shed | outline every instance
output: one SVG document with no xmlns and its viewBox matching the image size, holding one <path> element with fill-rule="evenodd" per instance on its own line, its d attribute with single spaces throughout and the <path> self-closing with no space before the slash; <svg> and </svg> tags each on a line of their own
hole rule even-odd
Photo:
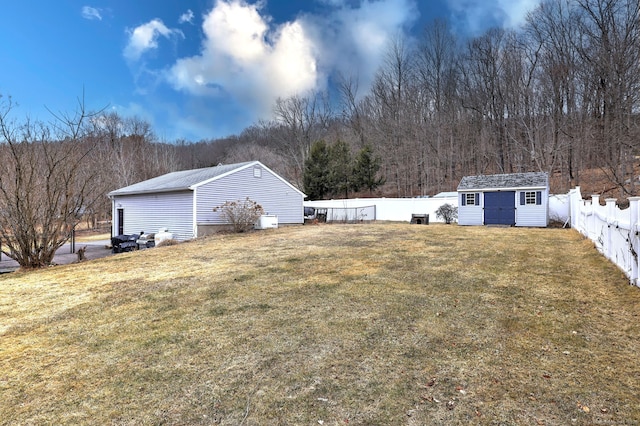
<svg viewBox="0 0 640 426">
<path fill-rule="evenodd" d="M 220 212 L 214 212 L 212 208 L 220 206 L 227 201 L 244 200 L 248 197 L 262 206 L 266 215 L 275 215 L 280 225 L 303 224 L 303 200 L 305 195 L 284 179 L 258 161 L 254 161 L 169 173 L 113 191 L 108 194 L 112 201 L 112 235 L 132 234 L 142 232 L 154 233 L 165 227 L 178 240 L 186 240 L 210 234 L 226 224 Z"/>
<path fill-rule="evenodd" d="M 463 177 L 457 189 L 459 199 L 458 224 L 463 225 L 501 225 L 535 227 L 546 227 L 548 223 L 548 209 L 549 191 L 548 174 L 540 172 L 521 173 L 469 176 Z"/>
</svg>

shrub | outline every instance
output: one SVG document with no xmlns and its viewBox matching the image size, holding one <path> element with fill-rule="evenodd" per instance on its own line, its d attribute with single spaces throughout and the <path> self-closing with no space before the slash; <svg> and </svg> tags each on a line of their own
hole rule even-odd
<svg viewBox="0 0 640 426">
<path fill-rule="evenodd" d="M 448 203 L 445 203 L 438 208 L 435 213 L 436 213 L 437 218 L 444 219 L 446 224 L 450 224 L 454 219 L 457 219 L 458 215 L 458 208 Z"/>
<path fill-rule="evenodd" d="M 221 215 L 232 227 L 234 232 L 245 232 L 251 230 L 256 222 L 264 212 L 262 206 L 247 197 L 245 200 L 231 201 L 227 201 L 219 207 L 214 207 L 213 209 L 214 213 L 219 211 Z"/>
</svg>

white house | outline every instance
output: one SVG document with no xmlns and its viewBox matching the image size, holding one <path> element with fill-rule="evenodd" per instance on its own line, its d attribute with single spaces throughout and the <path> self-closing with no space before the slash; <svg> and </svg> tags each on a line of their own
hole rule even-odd
<svg viewBox="0 0 640 426">
<path fill-rule="evenodd" d="M 108 194 L 112 201 L 112 235 L 132 234 L 141 232 L 154 233 L 165 227 L 178 240 L 186 240 L 210 234 L 226 223 L 220 213 L 212 210 L 228 201 L 244 200 L 248 197 L 262 206 L 266 215 L 275 215 L 279 224 L 303 224 L 303 204 L 304 194 L 259 161 L 253 161 L 170 173 L 113 191 Z"/>
<path fill-rule="evenodd" d="M 463 177 L 457 189 L 459 200 L 458 221 L 460 225 L 502 225 L 536 227 L 546 227 L 548 223 L 548 208 L 549 192 L 548 173 L 522 173 L 470 176 Z"/>
</svg>

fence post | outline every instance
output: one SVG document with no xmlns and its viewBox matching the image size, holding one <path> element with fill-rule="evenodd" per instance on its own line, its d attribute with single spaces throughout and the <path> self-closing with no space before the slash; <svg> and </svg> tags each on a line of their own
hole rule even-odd
<svg viewBox="0 0 640 426">
<path fill-rule="evenodd" d="M 638 251 L 640 248 L 638 242 L 638 236 L 640 217 L 640 208 L 639 210 L 640 197 L 629 197 L 630 206 L 629 209 L 630 214 L 629 221 L 630 227 L 628 239 L 629 249 L 631 256 L 630 262 L 631 264 L 631 270 L 630 281 L 632 285 L 640 286 L 639 277 L 640 265 Z"/>
<path fill-rule="evenodd" d="M 599 195 L 592 195 L 591 200 L 588 204 L 589 210 L 589 215 L 587 219 L 588 236 L 592 241 L 597 241 L 596 228 L 597 224 L 596 217 L 597 206 L 599 206 Z"/>
<path fill-rule="evenodd" d="M 591 215 L 592 211 L 591 204 L 592 204 L 591 200 L 581 200 L 579 204 L 581 209 L 580 224 L 580 230 L 583 235 L 588 238 L 593 239 L 590 232 L 591 220 Z"/>
<path fill-rule="evenodd" d="M 570 203 L 570 211 L 571 227 L 578 230 L 579 232 L 583 233 L 583 231 L 579 225 L 582 212 L 581 206 L 582 200 L 579 185 L 572 190 L 569 191 Z"/>
<path fill-rule="evenodd" d="M 613 245 L 612 240 L 612 235 L 613 231 L 612 227 L 615 220 L 615 214 L 614 210 L 616 206 L 617 198 L 605 198 L 606 206 L 606 219 L 607 231 L 606 240 L 607 246 L 606 253 L 606 257 L 613 261 L 614 257 Z"/>
<path fill-rule="evenodd" d="M 599 222 L 598 211 L 600 208 L 600 194 L 592 194 L 592 205 L 591 203 L 592 210 L 591 219 L 592 223 L 591 230 L 592 234 L 591 235 L 592 240 L 597 240 L 599 235 L 598 234 L 598 226 Z M 604 249 L 604 242 L 607 241 L 603 238 L 602 246 L 601 248 L 606 257 Z"/>
</svg>

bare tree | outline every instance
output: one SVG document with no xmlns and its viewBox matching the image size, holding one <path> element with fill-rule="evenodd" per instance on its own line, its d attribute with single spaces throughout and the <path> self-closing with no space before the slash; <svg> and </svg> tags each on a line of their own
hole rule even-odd
<svg viewBox="0 0 640 426">
<path fill-rule="evenodd" d="M 579 28 L 582 36 L 577 46 L 577 50 L 586 68 L 583 75 L 588 82 L 589 101 L 585 106 L 593 119 L 590 124 L 596 144 L 601 147 L 601 158 L 604 163 L 603 169 L 609 177 L 620 189 L 622 194 L 635 194 L 633 164 L 634 156 L 640 147 L 637 130 L 637 113 L 640 85 L 640 5 L 637 0 L 576 0 L 580 10 Z"/>
<path fill-rule="evenodd" d="M 371 117 L 371 122 L 374 127 L 375 140 L 373 145 L 386 158 L 384 174 L 387 178 L 387 183 L 395 185 L 394 192 L 400 196 L 411 195 L 414 191 L 419 190 L 420 173 L 417 167 L 416 154 L 417 147 L 420 143 L 420 137 L 417 131 L 420 118 L 420 108 L 419 103 L 420 95 L 415 76 L 416 71 L 414 51 L 410 47 L 408 40 L 398 37 L 390 41 L 382 64 L 375 77 L 369 98 Z"/>
<path fill-rule="evenodd" d="M 332 111 L 330 102 L 326 93 L 311 93 L 306 96 L 294 95 L 288 98 L 279 98 L 274 107 L 275 122 L 265 124 L 270 127 L 278 129 L 279 149 L 287 159 L 292 170 L 290 177 L 298 187 L 302 187 L 302 179 L 304 168 L 304 164 L 309 154 L 313 142 L 323 138 L 332 118 Z"/>
<path fill-rule="evenodd" d="M 470 41 L 467 47 L 467 52 L 462 70 L 464 75 L 464 106 L 480 117 L 490 126 L 487 132 L 483 132 L 484 155 L 490 156 L 495 171 L 502 173 L 508 172 L 508 153 L 506 129 L 506 97 L 504 69 L 504 45 L 507 35 L 505 30 L 493 28 L 483 35 Z"/>
<path fill-rule="evenodd" d="M 457 92 L 458 80 L 458 69 L 459 53 L 456 39 L 445 21 L 437 20 L 426 26 L 423 35 L 423 39 L 419 47 L 417 68 L 419 80 L 423 96 L 423 141 L 420 153 L 423 182 L 424 186 L 434 186 L 439 190 L 452 186 L 455 178 L 455 167 L 457 162 L 464 161 L 465 153 L 460 150 L 456 143 L 458 138 L 457 128 L 454 124 L 460 110 L 458 102 L 459 96 Z"/>
<path fill-rule="evenodd" d="M 86 165 L 94 146 L 91 141 L 82 139 L 85 133 L 85 122 L 90 115 L 85 111 L 83 101 L 79 101 L 78 109 L 74 115 L 56 115 L 53 124 L 36 123 L 26 119 L 22 124 L 9 118 L 14 106 L 10 98 L 6 99 L 0 104 L 0 148 L 3 160 L 0 164 L 0 237 L 2 241 L 2 253 L 16 260 L 22 268 L 36 268 L 45 266 L 51 263 L 56 250 L 69 238 L 70 232 L 79 221 L 84 210 L 92 206 L 103 193 L 94 191 L 93 183 L 99 171 Z"/>
<path fill-rule="evenodd" d="M 582 138 L 578 135 L 579 124 L 578 109 L 579 85 L 577 75 L 579 60 L 575 47 L 579 37 L 576 10 L 567 0 L 552 0 L 542 4 L 528 15 L 525 30 L 530 44 L 538 48 L 539 64 L 536 71 L 536 91 L 538 95 L 535 114 L 538 121 L 545 128 L 538 133 L 539 137 L 531 140 L 530 150 L 532 159 L 540 169 L 550 171 L 559 168 L 568 186 L 579 183 L 579 171 L 583 158 L 583 151 L 591 144 L 582 144 Z"/>
<path fill-rule="evenodd" d="M 368 144 L 367 137 L 367 132 L 369 125 L 365 109 L 367 104 L 359 97 L 359 86 L 357 78 L 341 76 L 339 85 L 339 89 L 341 97 L 341 105 L 342 121 L 345 125 L 353 134 L 358 148 L 362 148 Z"/>
</svg>

